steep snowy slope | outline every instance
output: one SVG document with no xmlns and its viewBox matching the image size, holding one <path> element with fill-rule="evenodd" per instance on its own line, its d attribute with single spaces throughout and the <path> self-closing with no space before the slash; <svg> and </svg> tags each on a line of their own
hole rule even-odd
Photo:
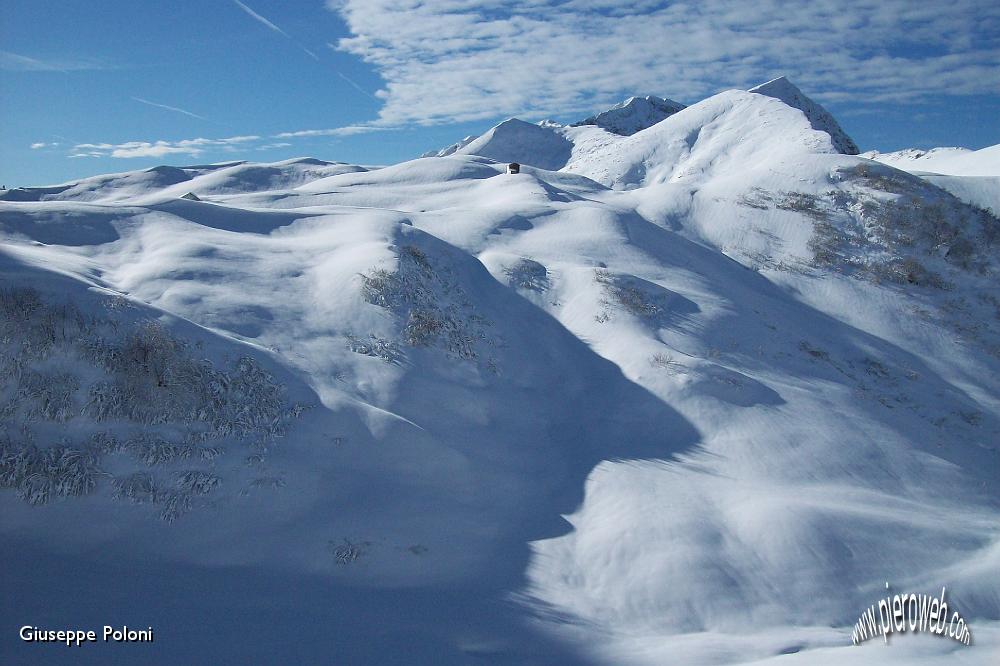
<svg viewBox="0 0 1000 666">
<path fill-rule="evenodd" d="M 0 616 L 53 626 L 88 619 L 158 626 L 153 661 L 413 663 L 992 663 L 1000 644 L 1000 469 L 996 444 L 1000 439 L 1000 221 L 921 178 L 838 150 L 803 112 L 767 95 L 730 90 L 625 138 L 593 126 L 562 128 L 507 121 L 479 145 L 498 158 L 455 153 L 368 171 L 339 166 L 232 165 L 163 184 L 142 172 L 101 180 L 101 200 L 0 201 L 0 540 L 8 572 Z M 886 581 L 897 591 L 947 594 L 972 628 L 975 645 L 909 635 L 852 648 L 851 626 L 885 591 Z M 563 171 L 531 167 L 507 176 L 501 148 L 521 141 Z M 0 662 L 30 662 L 32 645 L 0 641 Z M 125 653 L 90 648 L 65 658 L 106 664 Z M 298 182 L 253 175 L 274 170 L 317 171 Z M 178 200 L 200 178 L 211 201 Z M 68 571 L 85 581 L 87 600 L 63 582 Z M 224 170 L 261 184 L 261 191 L 243 191 Z"/>
<path fill-rule="evenodd" d="M 835 149 L 839 152 L 850 155 L 855 155 L 859 153 L 859 149 L 852 139 L 843 131 L 837 122 L 828 111 L 805 95 L 792 83 L 783 76 L 749 89 L 749 92 L 764 95 L 778 99 L 793 107 L 802 111 L 806 116 L 814 129 L 828 133 L 831 137 Z"/>
<path fill-rule="evenodd" d="M 616 134 L 627 136 L 652 126 L 686 107 L 683 104 L 654 96 L 632 97 L 602 112 L 574 124 L 574 126 L 587 125 L 594 125 Z"/>
</svg>

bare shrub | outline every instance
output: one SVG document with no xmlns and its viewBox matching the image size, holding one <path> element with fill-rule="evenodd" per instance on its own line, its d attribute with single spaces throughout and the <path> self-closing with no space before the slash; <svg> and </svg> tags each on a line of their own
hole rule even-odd
<svg viewBox="0 0 1000 666">
<path fill-rule="evenodd" d="M 347 334 L 348 347 L 352 352 L 378 358 L 388 363 L 397 363 L 404 357 L 398 346 L 394 341 L 370 333 L 369 340 L 364 340 L 357 338 L 352 334 Z"/>
<path fill-rule="evenodd" d="M 114 491 L 114 498 L 122 500 L 126 500 L 136 503 L 152 503 L 157 495 L 158 487 L 152 475 L 147 472 L 137 472 L 123 478 L 116 478 L 113 483 Z"/>
<path fill-rule="evenodd" d="M 212 461 L 225 453 L 225 447 L 211 441 L 229 437 L 261 446 L 282 435 L 289 422 L 301 415 L 304 406 L 287 404 L 284 386 L 254 359 L 247 356 L 221 367 L 192 354 L 193 347 L 152 320 L 116 319 L 119 306 L 98 310 L 97 316 L 85 316 L 73 305 L 49 301 L 31 287 L 2 287 L 0 295 L 0 415 L 0 487 L 11 488 L 27 503 L 42 504 L 56 498 L 90 494 L 107 474 L 100 468 L 104 456 L 126 454 L 148 467 L 176 464 L 181 461 Z M 158 489 L 151 474 L 142 472 L 114 480 L 114 497 L 158 504 L 163 520 L 174 520 L 193 506 L 191 497 L 199 497 L 220 485 L 220 476 L 195 470 L 181 473 L 174 487 Z M 43 449 L 32 444 L 36 421 L 72 423 L 67 432 L 83 432 L 80 444 L 65 443 Z M 106 432 L 85 433 L 91 423 L 111 421 L 134 430 L 120 439 Z M 84 366 L 79 372 L 53 371 L 51 367 L 71 368 L 76 364 Z M 6 434 L 13 432 L 24 434 L 17 444 Z"/>
<path fill-rule="evenodd" d="M 686 366 L 674 358 L 672 354 L 663 352 L 658 352 L 651 357 L 650 362 L 652 366 L 660 369 L 665 370 L 671 374 L 680 374 L 686 372 Z"/>
<path fill-rule="evenodd" d="M 80 387 L 80 382 L 76 376 L 65 372 L 44 372 L 28 370 L 20 378 L 20 397 L 32 403 L 26 412 L 29 419 L 39 418 L 60 422 L 67 421 L 76 414 L 75 394 Z"/>
<path fill-rule="evenodd" d="M 828 216 L 828 212 L 824 209 L 822 199 L 818 196 L 806 193 L 796 192 L 783 192 L 775 200 L 776 207 L 782 210 L 798 212 L 820 220 L 825 220 Z"/>
<path fill-rule="evenodd" d="M 598 269 L 595 273 L 595 280 L 603 286 L 605 294 L 629 313 L 642 318 L 656 318 L 664 313 L 666 308 L 662 298 L 649 290 L 647 286 L 628 276 L 614 276 L 604 269 Z"/>
<path fill-rule="evenodd" d="M 539 292 L 545 291 L 549 285 L 548 272 L 543 264 L 525 257 L 512 266 L 505 269 L 504 272 L 507 276 L 511 285 L 518 288 Z"/>
<path fill-rule="evenodd" d="M 81 496 L 92 493 L 103 473 L 98 467 L 99 458 L 94 452 L 61 445 L 41 450 L 33 445 L 17 445 L 7 436 L 0 439 L 0 487 L 14 488 L 19 498 L 33 505 L 43 504 L 55 497 Z"/>
<path fill-rule="evenodd" d="M 199 470 L 191 470 L 177 474 L 176 487 L 179 491 L 193 495 L 204 495 L 209 493 L 216 489 L 221 485 L 222 481 L 221 477 L 211 473 Z"/>
<path fill-rule="evenodd" d="M 362 294 L 367 302 L 390 310 L 401 323 L 401 336 L 404 343 L 413 347 L 437 347 L 456 357 L 467 360 L 476 360 L 479 356 L 477 349 L 482 342 L 489 342 L 485 331 L 491 324 L 479 315 L 462 287 L 453 277 L 448 267 L 434 262 L 421 250 L 413 246 L 403 246 L 399 252 L 398 270 L 394 272 L 376 269 L 363 276 Z M 395 351 L 388 343 L 381 348 L 392 353 L 384 355 L 373 344 L 348 336 L 349 345 L 361 353 L 397 360 Z"/>
</svg>

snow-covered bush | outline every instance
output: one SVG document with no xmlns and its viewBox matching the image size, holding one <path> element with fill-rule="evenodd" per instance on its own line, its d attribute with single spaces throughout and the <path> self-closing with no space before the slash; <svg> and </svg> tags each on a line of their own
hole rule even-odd
<svg viewBox="0 0 1000 666">
<path fill-rule="evenodd" d="M 154 321 L 138 319 L 116 302 L 86 317 L 77 307 L 42 295 L 35 289 L 15 286 L 0 288 L 0 450 L 0 487 L 15 489 L 19 497 L 34 505 L 59 497 L 91 493 L 104 475 L 101 466 L 104 456 L 125 455 L 141 465 L 153 467 L 191 461 L 206 465 L 226 452 L 221 440 L 242 440 L 259 448 L 283 434 L 287 424 L 301 414 L 302 406 L 288 406 L 283 386 L 252 357 L 242 357 L 224 367 L 195 355 L 193 347 Z M 193 506 L 189 496 L 200 496 L 218 486 L 222 479 L 206 471 L 190 470 L 178 477 L 177 486 L 157 494 L 153 476 L 142 472 L 115 481 L 115 497 L 162 504 L 161 517 L 171 521 Z M 46 421 L 46 438 L 55 427 L 77 440 L 45 448 L 35 446 L 33 434 Z M 104 423 L 121 434 L 93 430 L 97 423 Z M 8 434 L 20 433 L 16 444 Z"/>
<path fill-rule="evenodd" d="M 481 345 L 494 343 L 487 336 L 488 322 L 478 314 L 465 291 L 454 278 L 451 269 L 445 265 L 434 262 L 421 250 L 413 246 L 404 246 L 399 250 L 398 269 L 394 272 L 376 269 L 363 276 L 362 294 L 367 302 L 391 310 L 401 324 L 401 338 L 405 344 L 414 347 L 437 347 L 454 356 L 467 360 L 478 360 Z M 396 357 L 391 346 L 382 344 L 382 351 L 367 342 L 359 342 L 356 338 L 348 337 L 351 348 L 368 355 L 376 356 L 395 362 Z M 372 341 L 381 340 L 372 334 Z"/>
<path fill-rule="evenodd" d="M 113 480 L 114 498 L 138 504 L 153 504 L 159 509 L 159 517 L 170 524 L 193 509 L 195 498 L 209 494 L 221 486 L 221 477 L 198 469 L 177 474 L 173 487 L 163 486 L 150 472 L 139 472 Z"/>
<path fill-rule="evenodd" d="M 740 204 L 759 209 L 776 208 L 803 214 L 813 219 L 813 234 L 808 243 L 813 265 L 844 271 L 879 282 L 920 285 L 946 289 L 950 282 L 941 274 L 953 268 L 987 275 L 996 262 L 995 244 L 1000 236 L 1000 219 L 988 211 L 963 202 L 914 176 L 880 165 L 862 163 L 835 171 L 833 177 L 841 186 L 822 195 L 797 192 L 769 193 L 756 187 L 740 197 Z"/>
<path fill-rule="evenodd" d="M 666 371 L 670 374 L 682 374 L 686 372 L 686 368 L 684 364 L 676 360 L 672 354 L 664 352 L 656 352 L 650 359 L 650 363 L 654 368 L 658 368 Z"/>
<path fill-rule="evenodd" d="M 617 304 L 633 315 L 644 319 L 656 321 L 667 311 L 667 304 L 661 294 L 655 292 L 656 286 L 642 282 L 630 276 L 613 275 L 604 269 L 598 269 L 595 273 L 595 280 L 602 285 L 606 298 L 603 303 L 606 307 Z M 601 314 L 606 316 L 605 321 L 610 318 L 610 313 L 606 311 Z"/>
<path fill-rule="evenodd" d="M 388 363 L 398 363 L 404 357 L 398 346 L 394 341 L 370 333 L 369 340 L 363 340 L 356 337 L 352 334 L 347 334 L 348 347 L 352 352 L 369 356 L 379 358 Z"/>
<path fill-rule="evenodd" d="M 158 488 L 153 476 L 147 472 L 137 472 L 125 477 L 115 479 L 113 483 L 114 489 L 114 498 L 122 500 L 126 500 L 136 503 L 153 503 L 157 494 Z"/>
<path fill-rule="evenodd" d="M 828 216 L 824 200 L 815 195 L 798 192 L 782 192 L 774 199 L 776 207 L 782 210 L 798 212 L 809 216 L 819 220 L 826 220 Z"/>
<path fill-rule="evenodd" d="M 371 544 L 367 541 L 356 543 L 344 538 L 342 543 L 337 543 L 332 541 L 328 544 L 334 556 L 336 563 L 342 565 L 347 565 L 357 561 L 365 552 Z"/>
<path fill-rule="evenodd" d="M 0 487 L 15 489 L 19 498 L 33 505 L 43 504 L 55 497 L 82 496 L 92 492 L 103 474 L 98 467 L 99 457 L 96 452 L 62 445 L 41 449 L 31 444 L 17 444 L 4 434 L 0 439 Z"/>
<path fill-rule="evenodd" d="M 176 482 L 177 489 L 183 493 L 194 495 L 204 495 L 209 493 L 216 489 L 221 485 L 222 481 L 221 477 L 211 473 L 199 470 L 190 470 L 178 474 Z"/>
<path fill-rule="evenodd" d="M 536 261 L 525 258 L 503 271 L 507 276 L 511 285 L 517 288 L 540 292 L 546 290 L 549 285 L 548 273 L 544 265 Z"/>
<path fill-rule="evenodd" d="M 284 487 L 286 484 L 284 480 L 279 477 L 271 476 L 261 477 L 253 480 L 250 484 L 252 488 L 259 489 L 278 489 Z"/>
<path fill-rule="evenodd" d="M 75 375 L 63 372 L 27 370 L 20 378 L 20 388 L 19 395 L 28 406 L 26 412 L 29 419 L 42 419 L 63 422 L 73 417 L 77 410 L 75 395 L 80 386 L 79 380 Z"/>
</svg>

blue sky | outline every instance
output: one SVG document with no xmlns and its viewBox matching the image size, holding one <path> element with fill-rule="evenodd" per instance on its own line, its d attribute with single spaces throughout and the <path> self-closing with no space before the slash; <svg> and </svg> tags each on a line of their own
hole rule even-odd
<svg viewBox="0 0 1000 666">
<path fill-rule="evenodd" d="M 365 164 L 395 163 L 484 130 L 506 117 L 574 121 L 632 94 L 656 94 L 690 104 L 722 89 L 751 86 L 783 74 L 830 109 L 863 150 L 956 145 L 978 148 L 1000 142 L 1000 10 L 987 1 L 953 0 L 947 4 L 912 0 L 811 0 L 807 2 L 704 0 L 692 3 L 594 0 L 296 0 L 213 0 L 162 2 L 103 0 L 5 0 L 0 29 L 0 183 L 10 186 L 52 183 L 82 176 L 165 164 L 190 164 L 239 159 L 271 161 L 304 155 Z"/>
</svg>

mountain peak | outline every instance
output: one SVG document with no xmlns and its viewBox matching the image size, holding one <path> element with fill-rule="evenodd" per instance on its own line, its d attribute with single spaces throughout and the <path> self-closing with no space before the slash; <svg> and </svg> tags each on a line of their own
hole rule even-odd
<svg viewBox="0 0 1000 666">
<path fill-rule="evenodd" d="M 851 155 L 856 155 L 860 152 L 854 141 L 844 132 L 835 119 L 825 108 L 812 100 L 784 76 L 780 76 L 767 82 L 749 89 L 748 92 L 759 94 L 777 99 L 803 112 L 814 129 L 828 133 L 831 137 L 834 148 L 841 153 Z"/>
<path fill-rule="evenodd" d="M 566 164 L 572 151 L 572 143 L 553 127 L 534 124 L 515 118 L 509 118 L 458 149 L 454 154 L 472 154 L 490 158 L 499 162 L 518 162 L 544 169 L 557 170 Z"/>
<path fill-rule="evenodd" d="M 572 126 L 595 125 L 615 134 L 628 136 L 652 126 L 683 109 L 685 105 L 671 100 L 654 96 L 639 97 L 633 96 L 605 111 L 573 124 Z"/>
</svg>

